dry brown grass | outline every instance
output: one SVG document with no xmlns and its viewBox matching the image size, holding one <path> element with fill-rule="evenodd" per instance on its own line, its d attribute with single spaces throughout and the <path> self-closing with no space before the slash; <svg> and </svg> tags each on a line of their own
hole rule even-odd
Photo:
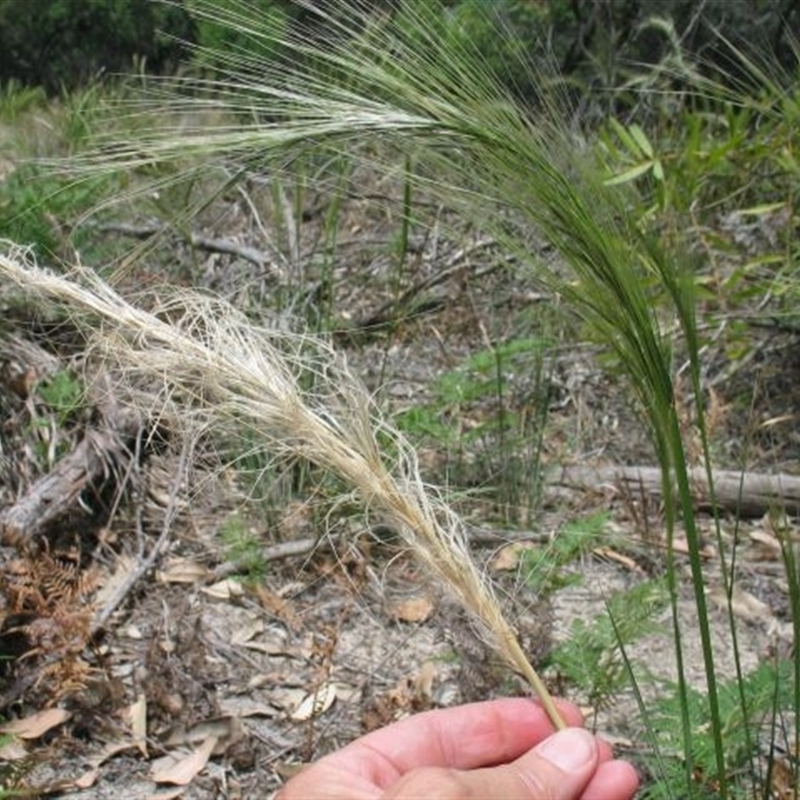
<svg viewBox="0 0 800 800">
<path fill-rule="evenodd" d="M 155 414 L 177 403 L 187 436 L 199 436 L 210 428 L 231 430 L 244 427 L 259 437 L 270 454 L 304 458 L 334 473 L 354 489 L 370 513 L 392 527 L 430 572 L 441 580 L 474 617 L 501 656 L 530 683 L 556 726 L 564 727 L 548 691 L 525 656 L 512 627 L 505 618 L 490 583 L 473 562 L 460 519 L 433 488 L 423 482 L 415 451 L 377 410 L 364 389 L 324 339 L 254 325 L 228 304 L 195 292 L 178 291 L 148 311 L 126 300 L 89 270 L 77 270 L 66 278 L 27 262 L 20 250 L 0 257 L 0 275 L 47 302 L 66 306 L 92 339 L 96 353 L 122 376 L 124 386 L 142 385 L 142 377 L 155 389 L 145 400 Z"/>
</svg>

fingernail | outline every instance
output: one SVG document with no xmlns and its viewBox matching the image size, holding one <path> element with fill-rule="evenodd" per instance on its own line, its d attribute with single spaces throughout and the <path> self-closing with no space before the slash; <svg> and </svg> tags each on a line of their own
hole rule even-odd
<svg viewBox="0 0 800 800">
<path fill-rule="evenodd" d="M 565 772 L 571 772 L 583 767 L 595 758 L 596 747 L 593 736 L 582 728 L 568 728 L 554 734 L 536 747 L 536 753 Z"/>
</svg>

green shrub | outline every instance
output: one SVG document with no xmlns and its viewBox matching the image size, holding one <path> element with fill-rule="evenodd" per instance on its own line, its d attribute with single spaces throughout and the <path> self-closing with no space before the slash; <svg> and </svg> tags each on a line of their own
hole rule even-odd
<svg viewBox="0 0 800 800">
<path fill-rule="evenodd" d="M 68 239 L 72 246 L 81 248 L 85 245 L 90 256 L 96 237 L 88 230 L 83 230 L 72 236 L 71 227 L 75 220 L 95 204 L 99 197 L 116 183 L 116 178 L 101 176 L 77 182 L 47 174 L 33 163 L 16 168 L 0 185 L 0 237 L 22 245 L 32 247 L 37 256 L 50 260 L 62 254 Z"/>
<path fill-rule="evenodd" d="M 720 684 L 720 717 L 726 754 L 727 777 L 733 785 L 735 797 L 754 797 L 754 782 L 763 797 L 770 796 L 767 778 L 768 765 L 781 753 L 791 749 L 791 743 L 785 736 L 795 727 L 790 721 L 795 709 L 793 665 L 790 661 L 766 661 L 740 680 L 734 679 Z M 706 698 L 702 693 L 693 689 L 689 693 L 689 722 L 695 732 L 691 757 L 694 764 L 698 797 L 715 797 L 719 779 L 711 737 L 702 735 L 711 725 Z M 679 753 L 684 741 L 680 708 L 674 686 L 671 686 L 651 706 L 650 726 L 659 751 L 664 754 Z M 683 796 L 685 780 L 681 760 L 673 757 L 657 765 L 653 759 L 649 762 L 656 779 L 645 787 L 643 796 L 649 800 Z M 760 753 L 768 755 L 762 766 L 758 764 Z"/>
<path fill-rule="evenodd" d="M 667 607 L 668 599 L 663 581 L 646 581 L 631 589 L 615 593 L 607 601 L 606 610 L 589 621 L 578 619 L 573 622 L 568 638 L 550 653 L 549 661 L 562 677 L 580 689 L 595 712 L 611 701 L 628 687 L 632 680 L 621 648 L 648 634 L 653 633 L 661 629 L 657 619 Z"/>
<path fill-rule="evenodd" d="M 19 80 L 12 78 L 0 83 L 0 121 L 6 123 L 14 123 L 21 114 L 37 106 L 41 105 L 45 98 L 45 94 L 41 87 L 24 87 Z"/>
</svg>

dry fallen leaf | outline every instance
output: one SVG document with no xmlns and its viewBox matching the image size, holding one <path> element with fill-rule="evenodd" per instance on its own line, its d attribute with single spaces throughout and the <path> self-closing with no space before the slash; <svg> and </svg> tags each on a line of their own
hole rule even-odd
<svg viewBox="0 0 800 800">
<path fill-rule="evenodd" d="M 770 607 L 749 592 L 735 585 L 731 597 L 731 609 L 735 615 L 750 622 L 770 623 L 774 616 Z M 708 592 L 709 598 L 723 610 L 727 609 L 727 597 L 723 587 L 716 587 Z"/>
<path fill-rule="evenodd" d="M 120 630 L 120 633 L 125 636 L 136 641 L 141 641 L 144 637 L 142 630 L 138 626 L 131 624 Z"/>
<path fill-rule="evenodd" d="M 217 743 L 216 737 L 209 737 L 193 752 L 187 756 L 181 758 L 172 753 L 159 759 L 153 763 L 150 776 L 155 783 L 169 783 L 184 786 L 188 785 L 205 767 Z"/>
<path fill-rule="evenodd" d="M 491 569 L 495 571 L 507 571 L 516 569 L 519 563 L 520 557 L 525 551 L 534 549 L 537 546 L 532 542 L 519 541 L 521 542 L 514 542 L 502 548 L 491 562 Z"/>
<path fill-rule="evenodd" d="M 137 745 L 129 739 L 124 741 L 110 742 L 104 745 L 100 753 L 92 757 L 89 762 L 94 767 L 98 767 L 118 754 L 134 748 Z"/>
<path fill-rule="evenodd" d="M 231 638 L 231 645 L 241 645 L 245 644 L 258 635 L 264 632 L 265 628 L 265 624 L 263 620 L 260 616 L 253 614 L 248 616 L 246 624 L 238 626 L 234 631 Z"/>
<path fill-rule="evenodd" d="M 293 710 L 297 708 L 307 695 L 305 690 L 284 685 L 274 685 L 270 694 L 270 702 L 280 708 L 288 714 Z"/>
<path fill-rule="evenodd" d="M 244 589 L 241 583 L 231 578 L 226 578 L 202 589 L 203 593 L 213 598 L 221 600 L 229 600 L 234 597 L 241 597 L 244 593 Z"/>
<path fill-rule="evenodd" d="M 81 776 L 73 781 L 73 786 L 76 788 L 81 790 L 91 788 L 96 782 L 100 775 L 100 770 L 96 768 L 92 768 Z"/>
<path fill-rule="evenodd" d="M 274 706 L 252 700 L 254 699 L 248 694 L 240 696 L 221 698 L 219 702 L 219 709 L 223 714 L 244 719 L 245 718 L 255 716 L 260 716 L 269 718 L 273 718 L 279 715 L 278 709 Z"/>
<path fill-rule="evenodd" d="M 638 565 L 634 559 L 608 546 L 602 546 L 595 549 L 591 552 L 600 558 L 615 562 L 619 564 L 628 570 L 635 573 L 643 574 L 644 570 Z"/>
<path fill-rule="evenodd" d="M 762 529 L 757 529 L 749 532 L 749 537 L 754 546 L 752 556 L 754 560 L 763 561 L 769 561 L 776 560 L 781 558 L 781 546 L 780 541 L 774 534 Z"/>
<path fill-rule="evenodd" d="M 214 739 L 216 743 L 213 751 L 213 755 L 222 755 L 234 744 L 241 740 L 245 734 L 241 720 L 235 716 L 222 716 L 204 720 L 188 728 L 177 728 L 171 731 L 164 740 L 164 744 L 169 747 L 174 747 L 182 745 L 198 745 L 210 739 Z"/>
<path fill-rule="evenodd" d="M 678 535 L 674 536 L 672 544 L 673 550 L 676 553 L 685 555 L 689 553 L 689 546 L 685 535 Z M 716 549 L 710 544 L 704 544 L 700 550 L 699 554 L 701 558 L 708 560 L 714 558 L 716 555 Z"/>
<path fill-rule="evenodd" d="M 16 720 L 0 725 L 0 732 L 16 736 L 23 739 L 35 739 L 40 737 L 51 729 L 63 723 L 70 718 L 71 714 L 66 710 L 59 708 L 50 708 L 22 719 Z"/>
<path fill-rule="evenodd" d="M 203 565 L 191 559 L 185 558 L 172 558 L 167 561 L 164 568 L 157 571 L 156 576 L 159 581 L 163 583 L 193 584 L 198 583 L 206 579 L 209 574 L 209 570 Z"/>
<path fill-rule="evenodd" d="M 134 744 L 140 751 L 144 757 L 147 757 L 147 709 L 146 698 L 144 694 L 140 694 L 135 702 L 128 707 L 126 711 L 126 715 L 132 730 Z"/>
<path fill-rule="evenodd" d="M 337 697 L 335 687 L 331 684 L 323 684 L 314 692 L 307 694 L 290 715 L 290 719 L 297 721 L 306 721 L 321 715 L 331 707 Z"/>
<path fill-rule="evenodd" d="M 433 604 L 428 597 L 415 597 L 397 603 L 392 609 L 391 613 L 394 618 L 403 622 L 407 622 L 414 623 L 423 622 L 429 618 L 434 608 Z"/>
</svg>

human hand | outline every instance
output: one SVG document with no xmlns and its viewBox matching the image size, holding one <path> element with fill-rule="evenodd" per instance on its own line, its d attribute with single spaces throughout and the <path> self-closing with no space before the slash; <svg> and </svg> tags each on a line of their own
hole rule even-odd
<svg viewBox="0 0 800 800">
<path fill-rule="evenodd" d="M 433 800 L 473 800 L 493 798 L 517 800 L 630 800 L 638 787 L 638 777 L 629 762 L 614 760 L 609 746 L 577 726 L 555 733 L 543 709 L 531 699 L 496 700 L 422 713 L 373 732 L 318 761 L 290 780 L 274 800 Z M 559 710 L 568 725 L 579 726 L 582 721 L 580 711 L 570 704 L 558 702 Z"/>
</svg>

